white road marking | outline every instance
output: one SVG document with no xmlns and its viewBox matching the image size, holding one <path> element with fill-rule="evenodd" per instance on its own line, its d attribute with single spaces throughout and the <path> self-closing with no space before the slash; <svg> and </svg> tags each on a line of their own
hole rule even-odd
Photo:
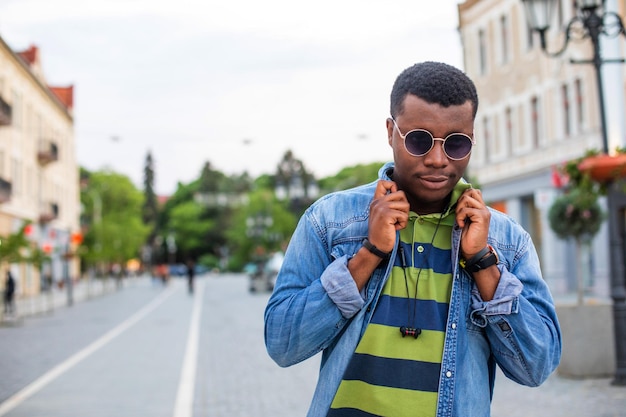
<svg viewBox="0 0 626 417">
<path fill-rule="evenodd" d="M 194 291 L 194 301 L 184 359 L 180 377 L 173 417 L 191 417 L 193 413 L 193 406 L 199 343 L 201 309 L 202 311 L 203 288 L 202 281 L 196 280 L 196 285 Z"/>
<path fill-rule="evenodd" d="M 4 415 L 16 407 L 21 403 L 89 356 L 110 342 L 147 315 L 168 298 L 175 290 L 176 286 L 171 286 L 150 303 L 116 327 L 86 347 L 55 367 L 10 397 L 0 405 L 0 416 Z"/>
</svg>

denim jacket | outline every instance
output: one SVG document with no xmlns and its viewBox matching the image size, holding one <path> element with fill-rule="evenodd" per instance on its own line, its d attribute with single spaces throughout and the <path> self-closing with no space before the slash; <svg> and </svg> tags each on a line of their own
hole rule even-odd
<svg viewBox="0 0 626 417">
<path fill-rule="evenodd" d="M 284 367 L 296 364 L 322 351 L 320 374 L 308 417 L 326 416 L 347 365 L 370 320 L 392 266 L 390 262 L 381 262 L 364 289 L 359 291 L 347 267 L 348 260 L 360 249 L 362 240 L 368 236 L 369 205 L 373 198 L 376 182 L 351 189 L 326 195 L 309 207 L 300 220 L 287 249 L 283 265 L 265 311 L 265 342 L 269 354 L 277 364 Z M 561 335 L 552 297 L 542 276 L 536 251 L 528 233 L 505 214 L 492 210 L 488 242 L 498 252 L 501 277 L 493 300 L 483 301 L 471 276 L 459 267 L 461 229 L 455 224 L 452 234 L 453 287 L 451 294 L 439 385 L 437 416 L 489 417 L 497 364 L 507 377 L 523 385 L 538 386 L 554 371 L 560 361 L 561 349 Z M 388 173 L 394 163 L 388 163 L 379 170 L 379 178 L 390 180 Z M 398 246 L 397 239 L 391 258 L 395 257 Z"/>
</svg>

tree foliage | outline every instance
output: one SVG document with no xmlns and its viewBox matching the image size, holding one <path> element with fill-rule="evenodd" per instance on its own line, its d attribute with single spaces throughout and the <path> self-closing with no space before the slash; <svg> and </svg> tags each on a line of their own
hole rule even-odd
<svg viewBox="0 0 626 417">
<path fill-rule="evenodd" d="M 157 262 L 184 262 L 191 259 L 210 267 L 221 266 L 239 271 L 255 254 L 272 252 L 284 248 L 295 228 L 300 215 L 320 194 L 309 195 L 317 184 L 322 194 L 361 185 L 375 180 L 382 163 L 362 164 L 342 169 L 337 175 L 317 180 L 291 151 L 287 151 L 272 174 L 263 174 L 254 179 L 247 173 L 228 175 L 215 169 L 209 161 L 204 163 L 197 179 L 187 183 L 179 183 L 175 192 L 163 205 L 158 205 L 154 191 L 154 164 L 151 153 L 147 154 L 144 169 L 144 193 L 135 188 L 127 177 L 108 171 L 90 172 L 82 169 L 81 180 L 86 185 L 82 190 L 81 199 L 85 208 L 82 222 L 87 231 L 84 238 L 82 257 L 89 263 L 122 262 L 138 255 L 151 230 L 155 230 L 152 261 Z M 168 242 L 175 242 L 175 253 L 169 253 Z M 278 195 L 282 184 L 284 196 Z M 229 266 L 223 263 L 228 258 Z"/>
<path fill-rule="evenodd" d="M 229 176 L 214 169 L 208 161 L 203 166 L 198 179 L 186 184 L 179 183 L 177 190 L 168 200 L 162 208 L 159 223 L 159 227 L 162 237 L 161 241 L 165 242 L 168 236 L 175 238 L 177 248 L 174 256 L 177 262 L 184 262 L 192 258 L 200 263 L 204 260 L 210 259 L 213 264 L 205 266 L 213 267 L 227 249 L 228 245 L 226 231 L 230 227 L 233 212 L 242 199 L 251 189 L 252 181 L 247 173 Z M 165 247 L 160 253 L 165 256 Z"/>
<path fill-rule="evenodd" d="M 378 172 L 384 163 L 382 162 L 376 162 L 368 164 L 358 164 L 354 166 L 342 168 L 335 176 L 327 177 L 319 181 L 319 186 L 323 193 L 327 193 L 335 191 L 343 190 L 364 184 L 370 183 L 378 178 Z"/>
<path fill-rule="evenodd" d="M 202 254 L 197 250 L 206 246 L 207 238 L 215 228 L 215 220 L 203 215 L 205 211 L 203 206 L 192 200 L 183 202 L 173 207 L 169 214 L 168 229 L 172 231 L 176 237 L 177 250 L 181 252 L 179 258 L 195 258 Z"/>
<path fill-rule="evenodd" d="M 39 248 L 35 242 L 31 242 L 26 235 L 26 229 L 30 226 L 31 222 L 24 222 L 20 228 L 14 232 L 6 236 L 0 238 L 0 261 L 10 263 L 15 263 L 24 262 L 32 264 L 38 267 L 48 258 L 43 251 Z"/>
<path fill-rule="evenodd" d="M 154 188 L 155 175 L 153 158 L 151 152 L 148 152 L 146 156 L 144 170 L 144 199 L 142 207 L 142 219 L 144 224 L 150 227 L 150 238 L 152 238 L 155 232 L 154 230 L 156 226 L 158 218 L 158 203 L 156 194 Z"/>
<path fill-rule="evenodd" d="M 226 232 L 232 256 L 231 267 L 235 269 L 239 269 L 256 254 L 268 254 L 275 251 L 284 249 L 296 226 L 297 218 L 288 208 L 286 202 L 277 200 L 272 189 L 262 188 L 249 193 L 247 204 L 240 206 L 235 212 L 232 225 Z"/>
<path fill-rule="evenodd" d="M 144 197 L 141 191 L 137 189 L 127 176 L 106 170 L 88 173 L 88 179 L 81 195 L 82 204 L 85 208 L 83 222 L 88 228 L 84 238 L 84 245 L 85 249 L 82 254 L 85 260 L 90 263 L 123 263 L 138 256 L 141 248 L 149 232 L 149 227 L 144 224 L 142 217 L 142 209 Z"/>
</svg>

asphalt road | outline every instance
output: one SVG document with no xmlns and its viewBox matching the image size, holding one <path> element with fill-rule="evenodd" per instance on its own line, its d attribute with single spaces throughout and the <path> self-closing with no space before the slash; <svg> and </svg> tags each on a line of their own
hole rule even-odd
<svg viewBox="0 0 626 417">
<path fill-rule="evenodd" d="M 268 293 L 249 294 L 247 278 L 241 275 L 215 276 L 204 275 L 198 278 L 195 293 L 188 294 L 185 279 L 174 279 L 167 287 L 145 278 L 131 279 L 119 290 L 45 314 L 25 318 L 14 325 L 0 327 L 0 416 L 21 417 L 131 417 L 265 417 L 293 417 L 305 415 L 316 381 L 319 357 L 287 369 L 279 368 L 267 356 L 263 342 L 263 314 Z M 612 387 L 608 379 L 590 380 L 567 380 L 554 375 L 540 388 L 520 387 L 499 374 L 492 409 L 494 417 L 561 416 L 583 416 L 606 417 L 626 416 L 626 387 Z"/>
</svg>

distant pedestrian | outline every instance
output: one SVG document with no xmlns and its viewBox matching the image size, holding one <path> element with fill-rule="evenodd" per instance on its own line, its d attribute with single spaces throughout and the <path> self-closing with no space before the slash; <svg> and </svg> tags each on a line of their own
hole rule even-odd
<svg viewBox="0 0 626 417">
<path fill-rule="evenodd" d="M 4 310 L 5 314 L 12 314 L 14 311 L 14 307 L 13 303 L 15 288 L 15 281 L 10 271 L 7 271 L 7 275 L 5 284 L 4 305 Z"/>
<path fill-rule="evenodd" d="M 169 272 L 168 267 L 166 264 L 162 263 L 156 266 L 156 276 L 160 279 L 161 279 L 163 285 L 167 284 L 168 282 L 169 276 Z"/>
<path fill-rule="evenodd" d="M 189 260 L 186 265 L 187 271 L 188 285 L 188 289 L 190 294 L 193 293 L 194 289 L 195 267 L 193 260 Z"/>
</svg>

